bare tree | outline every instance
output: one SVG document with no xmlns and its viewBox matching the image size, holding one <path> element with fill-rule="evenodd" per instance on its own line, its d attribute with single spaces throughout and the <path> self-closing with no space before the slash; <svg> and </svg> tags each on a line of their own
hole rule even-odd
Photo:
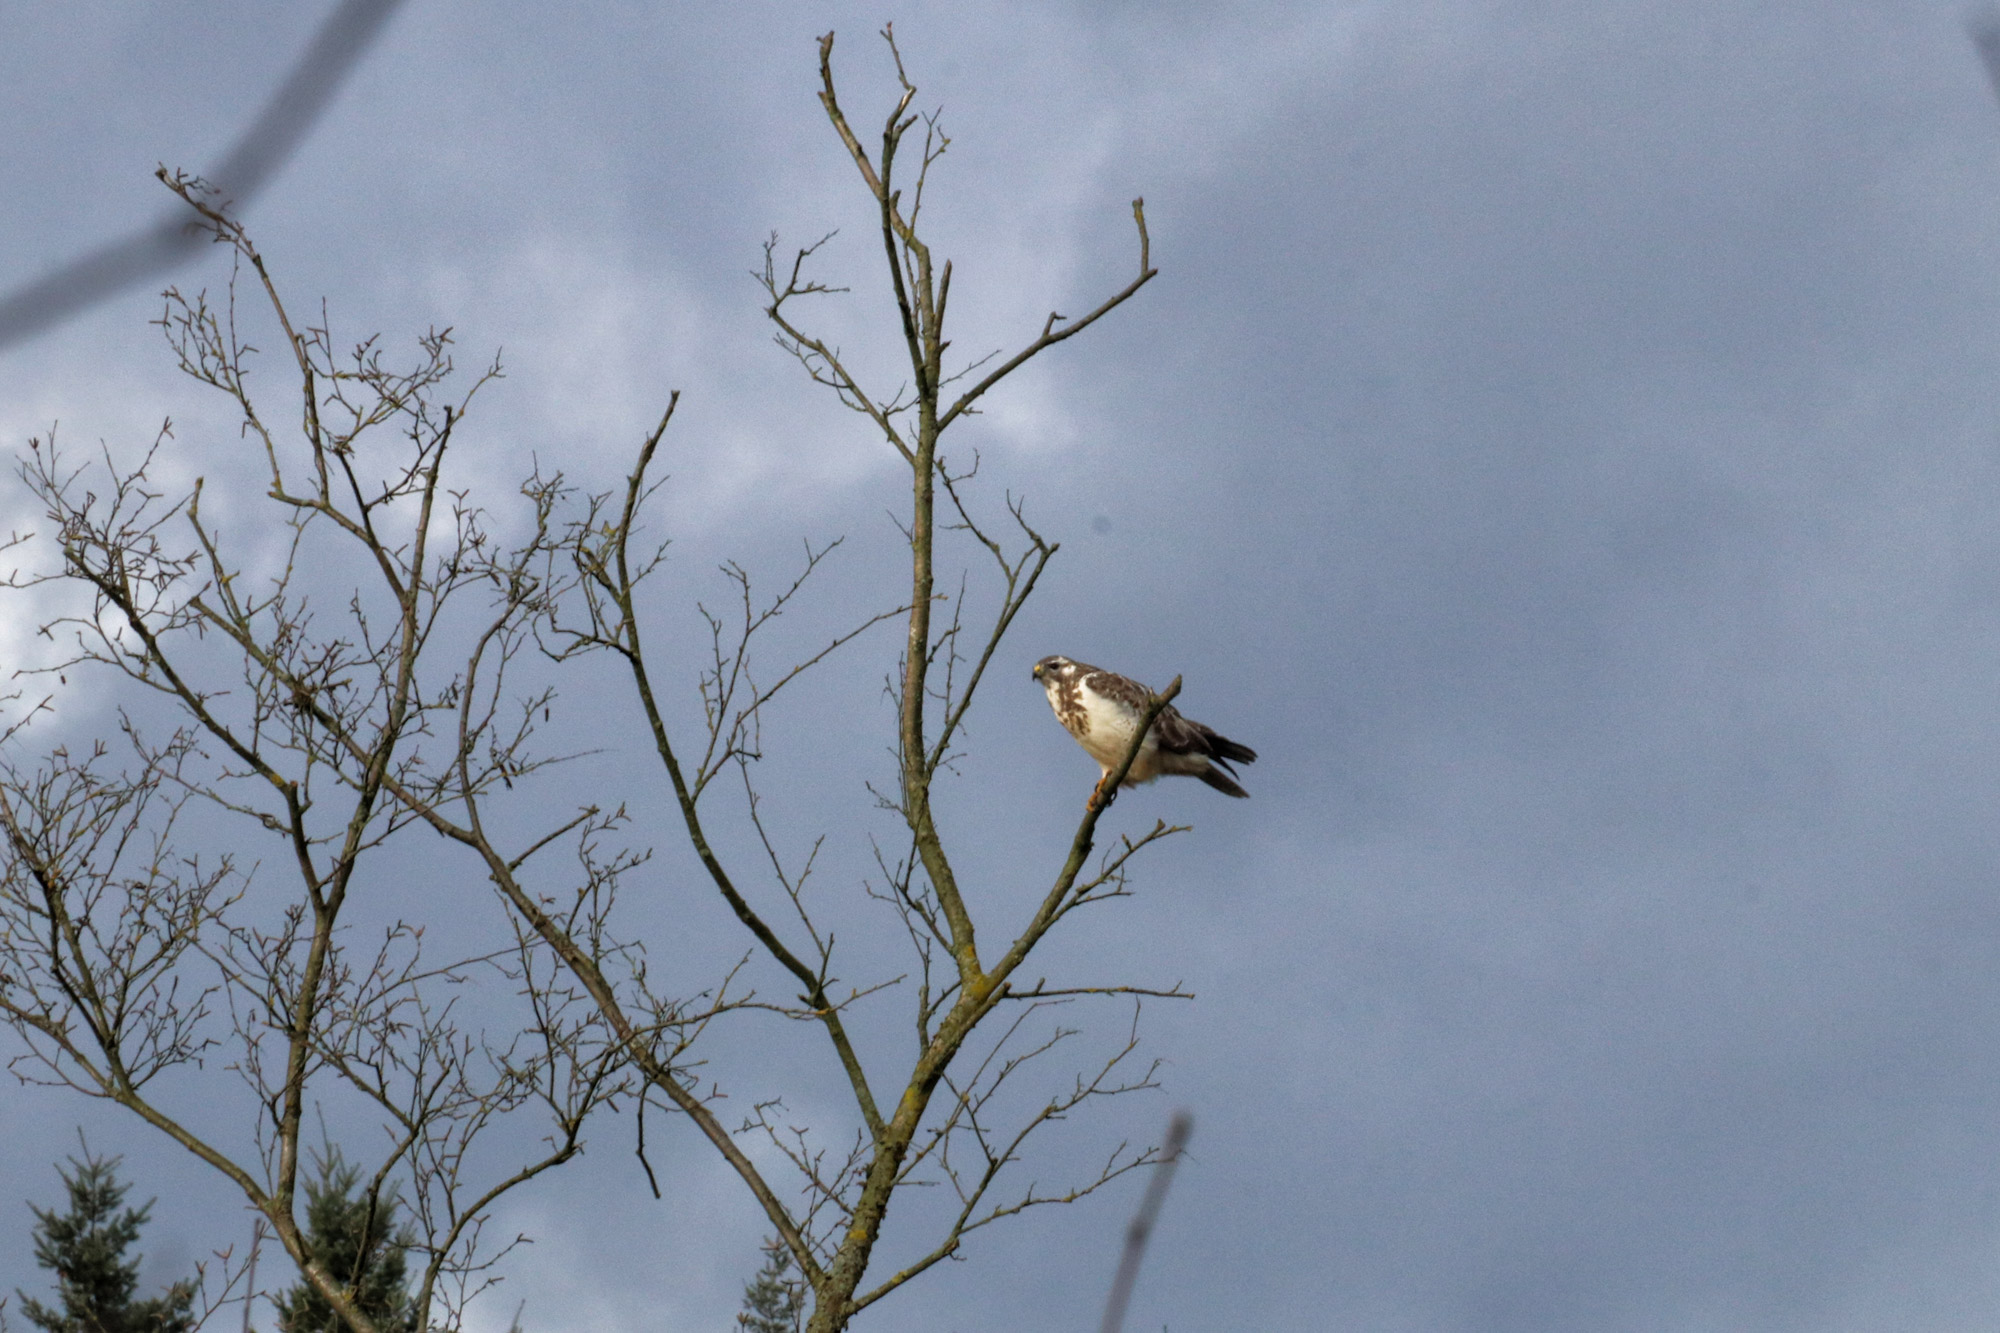
<svg viewBox="0 0 2000 1333">
<path fill-rule="evenodd" d="M 711 614 L 696 681 L 701 722 L 684 730 L 642 607 L 665 550 L 644 529 L 676 394 L 618 489 L 579 496 L 560 475 L 529 478 L 522 517 L 495 522 L 446 479 L 447 447 L 495 365 L 448 399 L 449 333 L 428 334 L 413 369 L 391 370 L 372 341 L 338 357 L 327 324 L 296 326 L 249 237 L 190 180 L 168 181 L 254 277 L 303 385 L 300 435 L 282 440 L 253 403 L 234 311 L 171 295 L 163 326 L 186 371 L 234 400 L 284 523 L 278 553 L 230 543 L 201 509 L 202 483 L 168 501 L 154 453 L 124 472 L 108 457 L 88 479 L 49 443 L 35 445 L 22 474 L 49 511 L 63 563 L 43 578 L 87 590 L 91 605 L 60 622 L 77 648 L 54 672 L 108 666 L 167 707 L 120 717 L 122 765 L 107 743 L 0 775 L 0 818 L 8 833 L 0 1009 L 26 1043 L 16 1069 L 124 1104 L 235 1181 L 326 1301 L 357 1331 L 371 1328 L 334 1275 L 314 1269 L 297 1220 L 300 1126 L 319 1097 L 371 1108 L 386 1133 L 369 1197 L 400 1189 L 419 1226 L 420 1307 L 449 1322 L 492 1270 L 478 1230 L 499 1194 L 574 1155 L 590 1112 L 626 1097 L 670 1106 L 735 1170 L 813 1294 L 813 1331 L 827 1333 L 961 1248 L 970 1233 L 1043 1204 L 1074 1201 L 1160 1156 L 1122 1143 L 1082 1177 L 1056 1188 L 1010 1182 L 1031 1136 L 1089 1102 L 1154 1086 L 1154 1068 L 1137 1056 L 1139 1003 L 1185 992 L 1118 979 L 1026 982 L 1028 957 L 1077 908 L 1126 895 L 1133 858 L 1181 829 L 1160 822 L 1097 853 L 1097 828 L 1140 744 L 1101 783 L 1025 915 L 976 922 L 972 904 L 1019 901 L 1019 894 L 967 893 L 932 800 L 1004 638 L 1055 553 L 1015 498 L 981 499 L 977 459 L 944 452 L 943 435 L 1017 368 L 1116 309 L 1153 277 L 1142 202 L 1135 200 L 1137 275 L 1079 319 L 1053 314 L 1018 350 L 952 366 L 944 327 L 953 266 L 935 262 L 919 228 L 926 185 L 948 145 L 937 116 L 911 113 L 917 92 L 886 29 L 898 89 L 876 149 L 863 146 L 836 96 L 830 33 L 819 44 L 820 103 L 876 209 L 908 382 L 885 397 L 799 311 L 835 290 L 810 274 L 817 244 L 782 260 L 774 237 L 759 272 L 778 343 L 906 464 L 909 585 L 827 636 L 826 647 L 770 674 L 756 668 L 758 635 L 795 604 L 832 547 L 809 547 L 798 578 L 765 599 L 733 564 L 731 615 Z M 905 626 L 891 677 L 894 771 L 875 798 L 896 829 L 857 905 L 908 942 L 908 971 L 856 984 L 839 976 L 834 909 L 807 892 L 821 838 L 801 864 L 766 820 L 757 762 L 800 729 L 775 711 L 791 682 L 881 623 Z M 618 667 L 671 797 L 665 821 L 634 819 L 613 799 L 550 817 L 525 795 L 554 756 L 536 743 L 557 702 L 547 665 L 605 656 Z M 671 945 L 619 933 L 617 888 L 649 855 L 620 841 L 652 823 L 671 824 L 746 935 L 753 976 L 776 975 L 797 1000 L 774 1001 L 737 985 L 743 957 L 691 960 L 706 988 L 678 999 L 656 991 L 647 958 Z M 731 1124 L 692 1046 L 719 1021 L 762 1017 L 813 1026 L 852 1109 L 837 1125 L 796 1125 L 784 1105 L 784 1070 L 758 1070 L 749 1113 Z M 416 826 L 442 836 L 499 895 L 508 934 L 491 948 L 423 962 L 418 909 L 381 900 Z M 203 1058 L 226 1059 L 256 1093 L 254 1129 L 234 1145 L 152 1092 Z M 211 817 L 245 822 L 275 843 L 293 896 L 280 908 L 238 859 L 184 853 L 182 829 Z M 1108 1057 L 1074 1066 L 1055 1092 L 1016 1090 L 1075 1036 L 1069 1006 L 1105 996 L 1131 1008 Z M 533 1111 L 549 1118 L 542 1153 L 502 1164 L 473 1144 L 488 1127 Z M 451 988 L 482 969 L 509 979 L 518 1011 L 461 1019 Z M 914 1041 L 896 1051 L 856 1036 L 851 1019 L 907 995 Z M 893 1257 L 876 1254 L 892 1204 L 919 1186 L 943 1186 L 949 1206 L 921 1211 Z M 380 942 L 357 948 L 357 901 Z M 1149 702 L 1148 725 L 1178 692 L 1178 680 Z"/>
<path fill-rule="evenodd" d="M 1157 1156 L 1120 1146 L 1093 1176 L 1055 1191 L 995 1189 L 1033 1132 L 1091 1100 L 1152 1086 L 1152 1067 L 1132 1068 L 1139 996 L 1183 993 L 1116 982 L 1062 987 L 1017 982 L 1028 956 L 1058 922 L 1080 906 L 1124 893 L 1131 858 L 1179 829 L 1159 823 L 1092 862 L 1097 826 L 1111 796 L 1088 802 L 1065 857 L 1026 920 L 997 923 L 1007 944 L 982 953 L 976 920 L 933 809 L 933 787 L 948 770 L 969 711 L 1006 634 L 1056 550 L 1008 499 L 1002 529 L 977 514 L 970 488 L 978 464 L 946 456 L 942 436 L 1014 370 L 1121 306 L 1153 277 L 1142 200 L 1132 204 L 1139 250 L 1137 275 L 1080 319 L 1051 313 L 1036 336 L 1011 354 L 948 366 L 945 323 L 953 265 L 935 260 L 918 227 L 930 174 L 949 146 L 937 116 L 911 113 L 917 93 L 885 28 L 900 90 L 874 151 L 864 146 L 840 104 L 833 75 L 831 33 L 819 42 L 820 104 L 875 205 L 909 380 L 890 396 L 873 389 L 797 312 L 804 300 L 837 291 L 808 274 L 817 243 L 781 261 L 774 237 L 759 275 L 778 342 L 819 383 L 866 420 L 908 468 L 909 596 L 893 612 L 907 627 L 894 677 L 896 784 L 881 800 L 903 825 L 903 852 L 882 857 L 872 895 L 894 912 L 914 951 L 914 1047 L 901 1056 L 866 1062 L 848 1032 L 847 1014 L 886 984 L 836 987 L 834 938 L 803 891 L 812 865 L 788 867 L 763 823 L 753 773 L 765 710 L 800 667 L 760 689 L 750 682 L 749 647 L 757 631 L 797 593 L 797 583 L 758 610 L 743 580 L 740 617 L 730 628 L 713 621 L 713 652 L 703 683 L 706 729 L 689 747 L 670 732 L 644 635 L 636 589 L 657 564 L 633 550 L 651 466 L 673 409 L 646 442 L 621 494 L 600 497 L 576 532 L 585 622 L 557 622 L 575 649 L 607 649 L 625 662 L 691 844 L 710 878 L 759 949 L 801 989 L 792 1017 L 818 1024 L 844 1076 L 858 1123 L 846 1149 L 830 1149 L 762 1104 L 742 1128 L 764 1134 L 795 1170 L 801 1203 L 791 1208 L 671 1069 L 641 1066 L 647 1080 L 704 1127 L 757 1197 L 815 1295 L 812 1331 L 827 1332 L 959 1249 L 968 1233 L 1043 1203 L 1074 1201 Z M 1025 1067 L 1074 1033 L 1040 1024 L 1049 1009 L 1085 995 L 1132 997 L 1134 1029 L 1110 1059 L 1012 1124 L 1004 1120 L 1000 1091 Z M 911 1184 L 946 1183 L 955 1202 L 926 1244 L 869 1282 L 891 1200 Z M 708 835 L 702 799 L 727 767 L 736 767 L 765 865 L 746 873 Z M 998 592 L 987 604 L 939 577 L 946 537 L 956 537 L 997 573 Z M 775 881 L 789 923 L 756 908 L 745 873 Z M 915 147 L 913 177 L 905 187 L 895 175 L 907 146 Z M 1148 726 L 1178 691 L 1178 680 L 1150 703 Z M 1137 750 L 1135 746 L 1100 789 L 1113 794 Z"/>
<path fill-rule="evenodd" d="M 381 1137 L 357 1152 L 370 1208 L 401 1194 L 416 1226 L 417 1306 L 448 1327 L 507 1246 L 482 1245 L 481 1228 L 500 1194 L 575 1155 L 586 1116 L 626 1087 L 625 1056 L 537 935 L 514 931 L 440 961 L 425 947 L 426 918 L 409 895 L 406 830 L 424 803 L 471 799 L 548 763 L 532 750 L 537 702 L 478 692 L 522 646 L 520 627 L 544 593 L 516 554 L 498 549 L 481 514 L 443 484 L 452 432 L 496 364 L 453 401 L 440 397 L 452 369 L 449 333 L 427 334 L 412 367 L 392 369 L 372 341 L 339 354 L 328 325 L 297 326 L 251 241 L 193 179 L 161 176 L 253 276 L 299 381 L 302 407 L 296 439 L 270 425 L 252 393 L 233 279 L 223 308 L 169 291 L 161 324 L 185 372 L 230 396 L 260 457 L 275 531 L 229 534 L 203 511 L 204 482 L 171 499 L 164 484 L 170 425 L 135 465 L 76 466 L 53 438 L 34 441 L 19 473 L 46 511 L 59 564 L 13 582 L 83 597 L 43 630 L 69 649 L 43 676 L 108 669 L 130 686 L 112 738 L 66 738 L 33 767 L 15 762 L 27 729 L 55 700 L 17 696 L 0 752 L 0 1013 L 21 1040 L 13 1072 L 120 1104 L 233 1181 L 325 1301 L 355 1330 L 373 1329 L 341 1278 L 312 1260 L 301 1224 L 300 1147 L 314 1108 L 373 1120 Z M 600 919 L 630 858 L 596 859 L 595 845 L 614 821 L 594 814 L 560 821 L 522 859 L 566 837 L 578 854 L 573 930 Z M 482 973 L 502 979 L 519 1000 L 497 1030 L 462 1023 L 458 993 Z M 495 1122 L 528 1111 L 546 1116 L 545 1140 L 522 1157 L 477 1147 Z M 233 1108 L 195 1071 L 217 1062 L 240 1077 L 250 1095 Z M 556 489 L 530 486 L 531 523 L 546 524 Z"/>
</svg>

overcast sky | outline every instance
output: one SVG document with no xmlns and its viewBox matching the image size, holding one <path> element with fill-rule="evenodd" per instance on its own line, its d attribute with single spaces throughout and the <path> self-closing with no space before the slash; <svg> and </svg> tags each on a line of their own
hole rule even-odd
<svg viewBox="0 0 2000 1333">
<path fill-rule="evenodd" d="M 599 483 L 618 474 L 673 388 L 685 390 L 661 517 L 681 544 L 659 614 L 683 616 L 724 557 L 776 578 L 805 537 L 850 537 L 805 638 L 863 604 L 895 553 L 896 460 L 770 345 L 749 277 L 763 239 L 840 233 L 826 275 L 870 292 L 881 257 L 857 183 L 815 105 L 814 37 L 829 28 L 855 118 L 877 123 L 893 87 L 875 28 L 893 18 L 911 73 L 954 137 L 927 208 L 936 248 L 954 258 L 958 348 L 1011 344 L 1129 279 L 1131 197 L 1145 195 L 1159 277 L 1130 305 L 1008 386 L 961 435 L 1063 550 L 1005 648 L 951 804 L 990 911 L 1028 902 L 1095 775 L 1026 674 L 1055 651 L 1161 683 L 1181 673 L 1183 711 L 1260 750 L 1245 803 L 1172 782 L 1121 799 L 1113 825 L 1195 824 L 1151 857 L 1134 898 L 1078 918 L 1049 965 L 1195 990 L 1145 1019 L 1165 1087 L 1063 1125 L 1052 1163 L 1156 1134 L 1176 1105 L 1198 1118 L 1128 1325 L 1193 1330 L 1975 1330 L 2000 1317 L 2000 112 L 1954 3 L 1749 0 L 1197 4 L 566 6 L 411 0 L 247 219 L 285 285 L 352 337 L 452 325 L 467 362 L 503 348 L 508 374 L 474 416 L 479 477 L 498 503 L 530 453 Z M 161 215 L 153 167 L 212 163 L 278 84 L 329 5 L 0 2 L 0 292 Z M 501 1225 L 535 1235 L 477 1325 L 499 1330 L 520 1300 L 531 1331 L 726 1328 L 762 1229 L 751 1203 L 682 1124 L 651 1140 L 667 1199 L 651 1200 L 624 1119 L 602 1122 L 585 1160 L 508 1202 Z M 177 375 L 153 328 L 162 278 L 0 355 L 0 439 L 11 453 L 58 421 L 71 443 L 138 447 L 171 414 L 192 472 L 235 467 L 228 418 Z M 79 1123 L 157 1205 L 147 1271 L 162 1280 L 248 1229 L 236 1204 L 177 1148 L 65 1093 L 0 1087 L 0 1289 L 42 1293 L 24 1200 L 52 1201 Z M 1093 1328 L 1137 1179 L 1087 1203 L 999 1227 L 856 1323 L 878 1331 Z M 862 801 L 890 735 L 872 709 L 895 633 L 862 644 L 795 724 L 844 738 L 779 774 Z M 829 896 L 861 922 L 862 834 L 845 825 Z M 829 318 L 864 355 L 882 349 L 862 293 Z M 0 632 L 0 657 L 31 652 L 18 606 Z M 796 829 L 837 808 L 800 786 Z M 436 887 L 493 911 L 476 876 Z M 220 284 L 212 252 L 172 280 Z M 649 894 L 697 893 L 665 863 Z M 1 527 L 28 522 L 18 491 L 0 496 Z M 1105 1009 L 1086 1028 L 1101 1047 L 1124 1021 Z"/>
</svg>

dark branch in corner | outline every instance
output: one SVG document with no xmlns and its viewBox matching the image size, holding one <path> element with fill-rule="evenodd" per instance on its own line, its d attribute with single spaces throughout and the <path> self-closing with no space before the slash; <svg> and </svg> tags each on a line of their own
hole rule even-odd
<svg viewBox="0 0 2000 1333">
<path fill-rule="evenodd" d="M 342 0 L 254 121 L 204 179 L 217 195 L 238 211 L 252 200 L 302 143 L 350 73 L 404 0 Z M 32 337 L 106 299 L 182 264 L 209 238 L 205 228 L 189 224 L 179 208 L 171 208 L 155 223 L 91 251 L 0 298 L 0 349 Z"/>
</svg>

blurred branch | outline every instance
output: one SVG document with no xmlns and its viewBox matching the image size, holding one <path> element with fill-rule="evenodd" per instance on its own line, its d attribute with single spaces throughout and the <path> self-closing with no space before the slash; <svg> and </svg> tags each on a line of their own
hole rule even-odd
<svg viewBox="0 0 2000 1333">
<path fill-rule="evenodd" d="M 1966 30 L 1981 60 L 1995 94 L 2000 97 L 2000 10 L 1989 7 L 1968 14 L 1965 20 Z"/>
<path fill-rule="evenodd" d="M 255 119 L 205 178 L 238 209 L 248 204 L 297 149 L 403 0 L 341 0 Z M 177 210 L 170 210 L 162 219 L 118 241 L 102 245 L 0 298 L 0 349 L 36 335 L 106 299 L 182 264 L 207 238 Z"/>
<path fill-rule="evenodd" d="M 1121 1333 L 1126 1312 L 1146 1248 L 1180 1158 L 1192 1133 L 1192 1115 L 1180 1110 L 1171 1117 L 1166 1138 L 1159 1155 L 1158 1163 L 1137 1211 L 1127 1229 L 1125 1242 L 1099 1333 Z"/>
</svg>

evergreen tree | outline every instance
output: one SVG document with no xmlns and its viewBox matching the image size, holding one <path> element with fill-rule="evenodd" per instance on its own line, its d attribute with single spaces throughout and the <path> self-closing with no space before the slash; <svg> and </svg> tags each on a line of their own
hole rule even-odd
<svg viewBox="0 0 2000 1333">
<path fill-rule="evenodd" d="M 793 1261 L 789 1249 L 775 1236 L 764 1244 L 765 1263 L 744 1290 L 743 1309 L 737 1320 L 739 1327 L 749 1333 L 799 1333 L 804 1312 L 803 1282 L 793 1275 Z"/>
<path fill-rule="evenodd" d="M 406 1285 L 406 1254 L 413 1238 L 395 1225 L 399 1202 L 393 1189 L 385 1192 L 371 1209 L 369 1199 L 355 1195 L 361 1172 L 331 1147 L 317 1159 L 318 1179 L 307 1184 L 306 1244 L 310 1255 L 344 1286 L 357 1307 L 385 1333 L 414 1333 L 421 1325 L 420 1313 Z M 303 1280 L 276 1301 L 281 1333 L 345 1333 L 345 1326 L 322 1296 Z"/>
<path fill-rule="evenodd" d="M 62 1214 L 34 1207 L 36 1264 L 56 1273 L 61 1309 L 45 1305 L 17 1291 L 22 1312 L 31 1324 L 50 1333 L 189 1333 L 197 1325 L 191 1310 L 196 1285 L 190 1279 L 175 1283 L 163 1296 L 135 1302 L 141 1257 L 124 1257 L 148 1219 L 151 1205 L 120 1211 L 128 1187 L 115 1178 L 120 1158 L 103 1159 L 87 1154 L 82 1162 L 70 1158 L 74 1174 L 57 1169 L 69 1193 L 69 1211 Z"/>
</svg>

